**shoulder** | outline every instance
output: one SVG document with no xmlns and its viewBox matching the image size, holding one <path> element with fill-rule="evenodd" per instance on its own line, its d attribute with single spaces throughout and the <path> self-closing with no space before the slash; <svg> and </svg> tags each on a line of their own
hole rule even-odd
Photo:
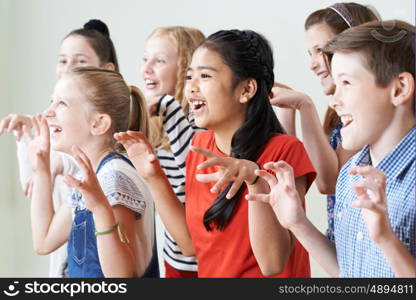
<svg viewBox="0 0 416 300">
<path fill-rule="evenodd" d="M 299 147 L 303 148 L 304 147 L 302 142 L 297 138 L 295 136 L 283 134 L 274 134 L 269 140 L 265 146 L 263 152 L 262 150 L 263 155 L 265 153 L 281 153 L 289 151 L 295 148 Z"/>
<path fill-rule="evenodd" d="M 213 131 L 211 130 L 201 130 L 203 131 L 198 131 L 195 133 L 191 143 L 193 146 L 204 147 L 205 147 L 211 143 L 214 137 Z"/>
</svg>

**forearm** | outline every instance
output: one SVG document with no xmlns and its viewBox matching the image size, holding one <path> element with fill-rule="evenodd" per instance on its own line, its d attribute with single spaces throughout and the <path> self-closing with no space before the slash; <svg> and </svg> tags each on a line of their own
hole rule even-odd
<svg viewBox="0 0 416 300">
<path fill-rule="evenodd" d="M 124 235 L 120 237 L 117 229 L 109 234 L 97 235 L 97 246 L 101 267 L 105 277 L 133 277 L 135 270 L 135 258 L 131 250 L 125 237 L 129 235 L 128 233 L 124 231 L 123 224 L 119 223 L 120 228 Z M 101 203 L 106 203 L 109 205 L 104 205 L 98 209 L 94 210 L 93 216 L 95 225 L 96 231 L 101 232 L 110 229 L 115 225 L 117 221 L 114 215 L 111 207 L 106 200 Z M 124 240 L 124 244 L 121 240 L 122 237 Z"/>
<path fill-rule="evenodd" d="M 30 163 L 28 155 L 28 144 L 26 136 L 24 136 L 19 140 L 21 141 L 16 141 L 18 163 L 19 177 L 22 188 L 24 189 L 29 180 L 33 174 L 30 165 Z"/>
<path fill-rule="evenodd" d="M 195 255 L 195 251 L 193 247 L 191 237 L 186 223 L 185 208 L 181 203 L 175 194 L 167 178 L 163 173 L 158 176 L 152 178 L 147 181 L 150 191 L 155 202 L 155 206 L 166 228 L 178 244 L 185 256 L 191 256 Z"/>
<path fill-rule="evenodd" d="M 378 244 L 384 256 L 391 267 L 396 277 L 405 277 L 409 278 L 412 277 L 416 277 L 416 258 L 412 256 L 408 250 L 396 236 L 393 231 L 390 231 L 388 238 Z"/>
<path fill-rule="evenodd" d="M 280 123 L 283 127 L 286 133 L 286 134 L 296 136 L 296 111 L 295 109 L 276 107 L 274 107 L 277 117 Z"/>
<path fill-rule="evenodd" d="M 35 251 L 39 254 L 46 254 L 55 249 L 49 242 L 48 235 L 54 214 L 52 195 L 51 176 L 50 172 L 44 171 L 46 172 L 37 172 L 33 174 L 33 186 L 31 206 L 31 219 L 33 242 Z"/>
<path fill-rule="evenodd" d="M 314 105 L 308 97 L 308 100 L 303 102 L 300 108 L 303 142 L 310 158 L 318 174 L 316 181 L 315 181 L 320 192 L 324 194 L 333 194 L 335 191 L 336 180 L 339 172 L 339 165 L 336 153 L 330 145 L 321 125 L 318 114 Z"/>
<path fill-rule="evenodd" d="M 339 277 L 339 268 L 337 260 L 336 253 L 335 244 L 329 241 L 326 236 L 321 233 L 305 216 L 302 222 L 294 227 L 290 229 L 294 235 L 303 246 L 312 258 L 313 258 L 317 261 L 319 265 L 327 271 L 330 276 L 335 277 Z"/>
<path fill-rule="evenodd" d="M 289 231 L 282 227 L 278 221 L 270 205 L 265 203 L 249 201 L 248 205 L 249 235 L 252 249 L 263 275 L 270 276 L 282 273 L 290 256 L 291 251 L 293 248 Z M 265 193 L 269 192 L 269 187 L 265 181 L 260 177 L 258 181 L 255 185 L 248 185 L 249 193 Z"/>
</svg>

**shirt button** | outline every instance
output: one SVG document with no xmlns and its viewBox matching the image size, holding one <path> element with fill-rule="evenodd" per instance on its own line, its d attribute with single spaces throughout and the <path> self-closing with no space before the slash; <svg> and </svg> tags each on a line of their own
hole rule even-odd
<svg viewBox="0 0 416 300">
<path fill-rule="evenodd" d="M 361 241 L 362 239 L 363 241 L 363 237 L 364 237 L 362 232 L 361 231 L 357 233 L 357 240 Z"/>
</svg>

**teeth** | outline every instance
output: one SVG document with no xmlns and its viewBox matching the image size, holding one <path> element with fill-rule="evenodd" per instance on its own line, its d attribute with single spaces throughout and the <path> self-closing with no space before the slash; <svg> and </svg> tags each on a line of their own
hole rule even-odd
<svg viewBox="0 0 416 300">
<path fill-rule="evenodd" d="M 155 81 L 148 79 L 146 79 L 145 82 L 147 84 L 154 84 L 155 82 Z"/>
<path fill-rule="evenodd" d="M 352 121 L 353 120 L 351 116 L 341 116 L 341 121 L 344 125 L 345 124 Z"/>
<path fill-rule="evenodd" d="M 205 102 L 203 101 L 193 101 L 193 105 L 196 106 L 200 106 L 205 104 Z"/>
</svg>

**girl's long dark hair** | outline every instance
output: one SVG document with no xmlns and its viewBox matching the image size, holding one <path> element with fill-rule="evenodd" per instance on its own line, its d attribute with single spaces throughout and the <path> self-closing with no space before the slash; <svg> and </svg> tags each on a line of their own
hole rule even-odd
<svg viewBox="0 0 416 300">
<path fill-rule="evenodd" d="M 242 81 L 248 79 L 255 79 L 257 83 L 257 91 L 249 103 L 245 123 L 234 133 L 231 143 L 231 157 L 256 161 L 271 136 L 275 133 L 283 133 L 284 131 L 275 114 L 268 98 L 274 83 L 274 75 L 273 71 L 274 65 L 272 50 L 268 42 L 262 35 L 250 30 L 223 30 L 210 35 L 201 46 L 218 53 L 230 68 L 233 74 L 233 89 Z M 244 188 L 243 184 L 236 195 L 230 200 L 225 197 L 233 183 L 230 183 L 219 195 L 211 207 L 205 212 L 203 221 L 207 230 L 211 232 L 213 224 L 218 230 L 223 230 L 228 223 Z"/>
</svg>

